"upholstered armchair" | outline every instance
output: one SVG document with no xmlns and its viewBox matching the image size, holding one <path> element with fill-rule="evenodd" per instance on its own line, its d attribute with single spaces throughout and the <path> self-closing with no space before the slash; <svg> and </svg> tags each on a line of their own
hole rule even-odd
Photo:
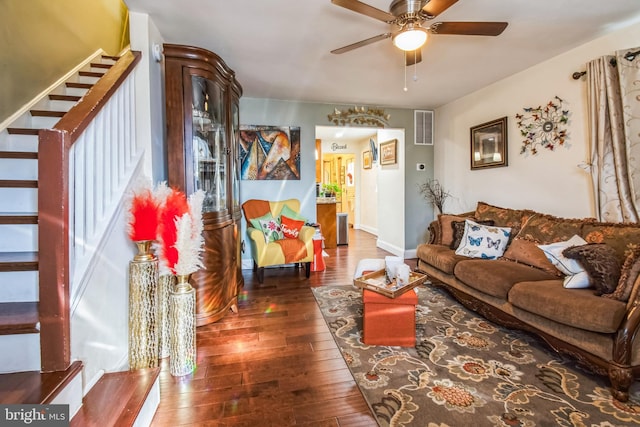
<svg viewBox="0 0 640 427">
<path fill-rule="evenodd" d="M 305 225 L 306 220 L 300 216 L 300 202 L 296 199 L 289 199 L 281 201 L 272 201 L 253 199 L 244 202 L 242 208 L 247 224 L 247 232 L 254 262 L 253 269 L 257 272 L 259 284 L 264 282 L 264 267 L 295 263 L 296 269 L 304 262 L 306 278 L 310 276 L 310 265 L 313 258 L 313 237 L 315 233 L 315 228 Z"/>
</svg>

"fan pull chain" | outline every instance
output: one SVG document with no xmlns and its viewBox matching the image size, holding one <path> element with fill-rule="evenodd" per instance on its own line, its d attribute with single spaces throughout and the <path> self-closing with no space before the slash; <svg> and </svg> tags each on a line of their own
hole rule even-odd
<svg viewBox="0 0 640 427">
<path fill-rule="evenodd" d="M 404 51 L 404 86 L 403 90 L 406 92 L 408 91 L 407 84 L 407 58 L 406 54 L 407 55 L 406 51 Z"/>
</svg>

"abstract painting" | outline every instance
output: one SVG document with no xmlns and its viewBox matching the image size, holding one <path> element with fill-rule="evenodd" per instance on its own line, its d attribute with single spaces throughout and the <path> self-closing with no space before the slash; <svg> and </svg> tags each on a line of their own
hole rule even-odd
<svg viewBox="0 0 640 427">
<path fill-rule="evenodd" d="M 288 127 L 240 125 L 239 152 L 241 167 L 241 180 L 300 180 L 300 127 Z"/>
</svg>

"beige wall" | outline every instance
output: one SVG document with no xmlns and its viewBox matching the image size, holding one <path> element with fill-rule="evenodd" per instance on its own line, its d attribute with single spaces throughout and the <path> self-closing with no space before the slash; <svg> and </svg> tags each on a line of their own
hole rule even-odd
<svg viewBox="0 0 640 427">
<path fill-rule="evenodd" d="M 120 0 L 1 0 L 0 6 L 0 85 L 2 96 L 0 96 L 0 123 L 97 50 L 102 49 L 111 55 L 117 54 L 123 47 L 128 45 L 128 32 L 123 30 L 126 26 L 126 5 Z"/>
<path fill-rule="evenodd" d="M 445 206 L 448 212 L 455 213 L 473 210 L 478 200 L 505 207 L 528 208 L 564 217 L 594 216 L 589 174 L 578 166 L 587 161 L 589 154 L 587 136 L 586 97 L 586 82 L 584 77 L 577 81 L 572 79 L 571 73 L 584 70 L 588 61 L 616 50 L 640 46 L 640 24 L 635 24 L 572 50 L 441 107 L 436 109 L 434 175 L 453 196 Z M 565 100 L 564 107 L 570 111 L 567 145 L 554 151 L 543 150 L 536 156 L 520 155 L 522 140 L 514 114 L 523 113 L 523 107 L 543 105 L 552 100 L 555 95 Z M 508 167 L 470 171 L 470 127 L 508 115 Z"/>
</svg>

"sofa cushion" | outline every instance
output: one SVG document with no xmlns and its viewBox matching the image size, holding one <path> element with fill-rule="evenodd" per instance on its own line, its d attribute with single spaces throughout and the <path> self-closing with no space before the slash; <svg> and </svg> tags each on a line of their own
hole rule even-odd
<svg viewBox="0 0 640 427">
<path fill-rule="evenodd" d="M 453 230 L 453 239 L 449 247 L 454 250 L 455 250 L 459 247 L 463 237 L 466 223 L 464 219 L 461 221 L 456 221 L 450 222 Z M 495 225 L 493 220 L 488 220 L 484 221 L 474 221 L 479 224 L 484 225 Z M 471 217 L 467 219 L 472 219 Z"/>
<path fill-rule="evenodd" d="M 512 228 L 512 237 L 516 234 L 520 227 L 533 212 L 529 210 L 521 210 L 497 207 L 483 202 L 478 202 L 474 216 L 475 219 L 479 221 L 492 220 L 496 226 L 507 227 Z"/>
<path fill-rule="evenodd" d="M 543 245 L 538 245 L 550 262 L 561 272 L 565 275 L 564 282 L 564 287 L 569 288 L 585 288 L 590 286 L 589 277 L 582 265 L 577 260 L 568 258 L 561 253 L 567 248 L 588 243 L 578 235 L 574 235 L 571 239 L 565 241 Z"/>
<path fill-rule="evenodd" d="M 540 244 L 550 244 L 569 240 L 572 236 L 580 234 L 584 220 L 559 218 L 550 215 L 536 214 L 529 217 L 511 243 L 504 256 L 505 258 L 539 268 L 547 272 L 560 277 L 562 274 L 553 264 L 538 246 Z"/>
<path fill-rule="evenodd" d="M 554 276 L 541 270 L 526 265 L 504 260 L 467 259 L 457 263 L 454 269 L 454 273 L 457 279 L 468 286 L 495 297 L 506 299 L 509 291 L 514 284 L 519 282 L 526 281 L 548 280 L 556 278 Z"/>
<path fill-rule="evenodd" d="M 464 222 L 465 219 L 473 219 L 468 216 L 460 215 L 442 214 L 438 214 L 438 220 L 440 228 L 440 241 L 436 243 L 438 243 L 447 246 L 451 246 L 453 240 L 454 234 L 454 229 L 451 223 L 460 221 Z"/>
<path fill-rule="evenodd" d="M 613 248 L 619 258 L 621 263 L 630 255 L 634 248 L 640 247 L 640 226 L 636 224 L 606 223 L 601 223 L 593 222 L 584 224 L 582 228 L 582 236 L 588 243 L 605 243 Z"/>
<path fill-rule="evenodd" d="M 617 286 L 613 293 L 601 295 L 604 297 L 616 299 L 624 302 L 628 301 L 636 281 L 640 274 L 640 247 L 636 247 L 627 258 L 622 266 L 620 278 Z"/>
<path fill-rule="evenodd" d="M 502 256 L 507 246 L 511 232 L 511 228 L 507 227 L 487 226 L 479 224 L 471 220 L 465 220 L 465 226 L 464 231 L 460 245 L 455 252 L 457 255 L 461 255 L 473 258 L 494 259 Z"/>
<path fill-rule="evenodd" d="M 590 331 L 604 333 L 616 333 L 626 313 L 626 304 L 617 300 L 600 298 L 594 295 L 592 291 L 587 289 L 568 289 L 564 288 L 561 280 L 546 280 L 534 282 L 520 282 L 513 286 L 509 292 L 508 300 L 513 306 L 562 324 Z"/>
<path fill-rule="evenodd" d="M 455 265 L 459 262 L 468 258 L 462 256 L 456 255 L 454 251 L 445 246 L 432 244 L 420 244 L 417 249 L 417 257 L 424 262 L 450 275 L 453 274 Z"/>
<path fill-rule="evenodd" d="M 614 292 L 619 281 L 621 270 L 621 264 L 618 259 L 614 249 L 605 244 L 600 244 L 595 243 L 584 245 L 571 247 L 564 250 L 563 253 L 566 257 L 578 260 L 584 268 L 589 276 L 591 285 L 596 289 L 596 295 L 608 294 Z"/>
</svg>

